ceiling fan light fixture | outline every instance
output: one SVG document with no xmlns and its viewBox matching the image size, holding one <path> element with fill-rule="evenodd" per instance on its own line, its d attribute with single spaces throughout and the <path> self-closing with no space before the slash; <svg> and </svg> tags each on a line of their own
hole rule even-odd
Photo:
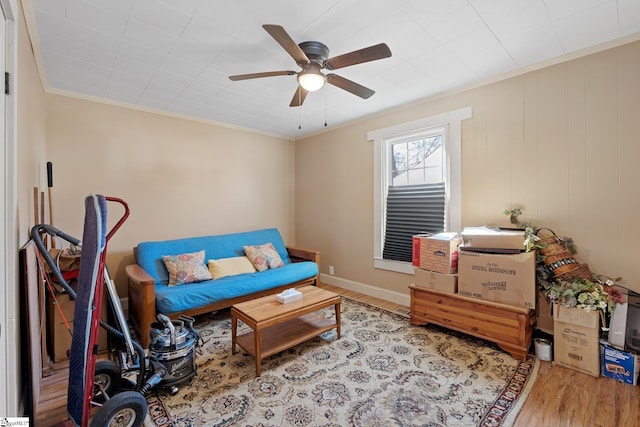
<svg viewBox="0 0 640 427">
<path fill-rule="evenodd" d="M 324 75 L 314 68 L 307 68 L 298 74 L 297 78 L 300 85 L 306 90 L 310 92 L 317 91 L 325 84 L 326 78 Z"/>
<path fill-rule="evenodd" d="M 376 92 L 348 79 L 332 73 L 326 74 L 322 73 L 323 69 L 332 71 L 337 69 L 390 57 L 392 53 L 385 43 L 381 43 L 329 58 L 331 50 L 324 44 L 317 41 L 307 41 L 297 44 L 281 25 L 265 24 L 263 28 L 294 60 L 301 69 L 299 72 L 287 70 L 255 73 L 229 76 L 230 80 L 235 81 L 277 76 L 296 75 L 298 81 L 298 85 L 289 106 L 298 107 L 302 105 L 308 93 L 321 89 L 326 83 L 351 93 L 363 99 L 369 98 Z"/>
</svg>

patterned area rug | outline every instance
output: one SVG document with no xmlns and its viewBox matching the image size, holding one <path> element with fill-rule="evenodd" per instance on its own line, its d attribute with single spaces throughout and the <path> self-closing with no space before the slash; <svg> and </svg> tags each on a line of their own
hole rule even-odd
<svg viewBox="0 0 640 427">
<path fill-rule="evenodd" d="M 150 420 L 157 426 L 322 426 L 326 427 L 351 426 L 511 426 L 536 377 L 539 364 L 534 356 L 523 362 L 518 361 L 489 342 L 434 326 L 418 327 L 411 325 L 406 317 L 342 297 L 342 336 L 337 340 L 335 330 L 264 360 L 261 377 L 255 377 L 255 362 L 252 356 L 242 352 L 231 355 L 231 322 L 228 310 L 197 318 L 196 326 L 206 343 L 197 358 L 198 371 L 191 383 L 183 385 L 174 397 L 161 390 L 147 396 Z M 332 307 L 323 311 L 326 316 L 334 316 Z M 249 330 L 244 324 L 238 333 Z"/>
</svg>

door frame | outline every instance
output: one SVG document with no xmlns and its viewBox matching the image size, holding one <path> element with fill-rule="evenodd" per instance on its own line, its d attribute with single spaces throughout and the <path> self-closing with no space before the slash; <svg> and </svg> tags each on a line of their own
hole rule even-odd
<svg viewBox="0 0 640 427">
<path fill-rule="evenodd" d="M 0 104 L 0 134 L 3 144 L 3 149 L 0 153 L 0 185 L 3 190 L 0 205 L 4 218 L 3 226 L 0 232 L 0 300 L 0 380 L 0 402 L 0 415 L 5 416 L 21 416 L 24 411 L 23 396 L 25 391 L 20 383 L 21 360 L 20 353 L 20 329 L 18 258 L 17 199 L 17 173 L 16 106 L 17 51 L 15 47 L 17 39 L 17 28 L 16 21 L 19 11 L 17 0 L 0 0 L 0 16 L 3 21 L 4 27 L 0 45 L 0 71 L 9 73 L 9 93 Z M 2 89 L 4 89 L 4 76 L 2 76 Z"/>
</svg>

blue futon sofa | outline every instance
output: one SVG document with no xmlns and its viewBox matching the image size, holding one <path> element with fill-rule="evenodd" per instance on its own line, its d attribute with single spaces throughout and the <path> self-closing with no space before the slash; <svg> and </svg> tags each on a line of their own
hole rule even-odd
<svg viewBox="0 0 640 427">
<path fill-rule="evenodd" d="M 140 342 L 144 349 L 148 347 L 150 340 L 149 332 L 151 323 L 156 321 L 158 311 L 174 319 L 181 314 L 193 316 L 224 308 L 243 301 L 280 292 L 285 289 L 319 283 L 319 252 L 300 248 L 286 247 L 277 228 L 270 228 L 238 233 L 160 241 L 140 242 L 134 250 L 136 263 L 125 267 L 128 280 L 129 318 L 140 338 Z M 285 265 L 281 267 L 268 269 L 264 271 L 231 275 L 215 279 L 168 287 L 169 275 L 162 258 L 167 255 L 177 255 L 205 250 L 205 264 L 208 260 L 244 256 L 244 246 L 260 245 L 271 242 Z"/>
</svg>

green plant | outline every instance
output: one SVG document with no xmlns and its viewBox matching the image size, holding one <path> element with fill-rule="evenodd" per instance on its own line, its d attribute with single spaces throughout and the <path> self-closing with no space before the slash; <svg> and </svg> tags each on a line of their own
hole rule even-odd
<svg viewBox="0 0 640 427">
<path fill-rule="evenodd" d="M 530 223 L 518 220 L 522 212 L 520 208 L 513 208 L 511 209 L 506 209 L 502 212 L 509 217 L 510 223 L 525 231 L 525 247 L 528 252 L 534 249 L 545 248 L 547 245 L 541 241 L 537 234 L 541 229 Z M 577 251 L 573 239 L 569 237 L 558 236 L 559 243 L 566 247 L 574 255 Z"/>
<path fill-rule="evenodd" d="M 525 237 L 524 241 L 525 249 L 528 252 L 536 248 L 536 242 L 538 239 L 536 235 L 536 228 L 531 224 L 524 222 L 519 221 L 519 217 L 522 213 L 521 208 L 513 208 L 511 209 L 505 209 L 503 213 L 508 216 L 510 223 L 525 231 Z"/>
</svg>

